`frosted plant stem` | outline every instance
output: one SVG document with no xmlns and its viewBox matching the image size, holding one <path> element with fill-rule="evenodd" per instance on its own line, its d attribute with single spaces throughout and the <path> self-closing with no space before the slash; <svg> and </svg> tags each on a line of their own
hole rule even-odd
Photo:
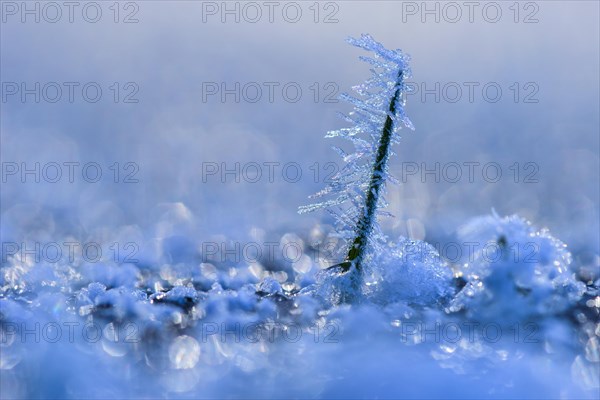
<svg viewBox="0 0 600 400">
<path fill-rule="evenodd" d="M 333 147 L 346 163 L 332 178 L 325 188 L 311 197 L 326 200 L 299 208 L 300 214 L 325 208 L 334 218 L 337 232 L 347 246 L 344 260 L 330 268 L 343 284 L 342 296 L 348 297 L 344 302 L 352 302 L 351 297 L 360 293 L 364 274 L 372 256 L 388 250 L 387 238 L 379 225 L 378 217 L 385 212 L 379 209 L 386 207 L 386 180 L 394 181 L 388 170 L 388 160 L 393 153 L 391 147 L 399 142 L 401 125 L 414 131 L 414 127 L 404 111 L 402 94 L 406 89 L 403 81 L 411 76 L 409 64 L 410 57 L 399 49 L 389 50 L 366 33 L 359 38 L 347 38 L 350 44 L 373 53 L 372 57 L 361 56 L 360 59 L 370 65 L 371 78 L 352 88 L 357 95 L 342 94 L 339 98 L 352 104 L 353 111 L 341 117 L 354 126 L 327 132 L 327 138 L 344 138 L 353 144 L 354 152 L 348 152 L 338 147 Z"/>
<path fill-rule="evenodd" d="M 366 200 L 364 210 L 356 226 L 356 236 L 346 258 L 345 262 L 340 265 L 347 272 L 353 263 L 358 271 L 360 271 L 368 243 L 369 238 L 372 232 L 376 217 L 377 206 L 380 195 L 380 191 L 385 183 L 384 174 L 390 153 L 392 132 L 394 128 L 394 122 L 391 116 L 395 115 L 396 107 L 401 95 L 402 82 L 403 78 L 403 72 L 401 69 L 398 74 L 397 84 L 397 88 L 389 104 L 389 111 L 382 132 L 373 166 L 372 173 Z"/>
</svg>

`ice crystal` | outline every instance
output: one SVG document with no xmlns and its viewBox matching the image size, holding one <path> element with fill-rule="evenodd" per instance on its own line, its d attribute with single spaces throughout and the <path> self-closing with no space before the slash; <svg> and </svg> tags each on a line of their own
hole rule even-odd
<svg viewBox="0 0 600 400">
<path fill-rule="evenodd" d="M 349 38 L 348 43 L 373 53 L 373 57 L 361 56 L 360 59 L 371 65 L 372 76 L 364 83 L 354 87 L 357 97 L 344 93 L 341 98 L 353 105 L 353 111 L 342 117 L 353 126 L 328 132 L 326 138 L 342 138 L 352 143 L 355 151 L 348 153 L 338 147 L 333 147 L 346 163 L 323 190 L 312 196 L 324 201 L 299 208 L 300 213 L 325 209 L 333 215 L 336 221 L 338 234 L 347 241 L 349 253 L 348 260 L 360 263 L 367 252 L 364 248 L 377 249 L 385 242 L 385 236 L 377 222 L 377 217 L 387 205 L 385 198 L 385 183 L 394 180 L 389 172 L 387 162 L 392 153 L 391 146 L 400 140 L 399 130 L 403 126 L 413 129 L 413 125 L 405 114 L 402 94 L 408 90 L 405 80 L 410 76 L 409 57 L 400 50 L 388 50 L 368 35 L 363 35 L 357 39 Z"/>
</svg>

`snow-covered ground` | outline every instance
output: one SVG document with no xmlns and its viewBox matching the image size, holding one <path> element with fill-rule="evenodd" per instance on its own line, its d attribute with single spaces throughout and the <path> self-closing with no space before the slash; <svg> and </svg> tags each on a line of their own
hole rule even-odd
<svg viewBox="0 0 600 400">
<path fill-rule="evenodd" d="M 458 286 L 447 262 L 440 258 L 433 247 L 423 242 L 401 240 L 369 261 L 363 284 L 352 305 L 338 304 L 339 292 L 347 286 L 347 278 L 339 277 L 308 259 L 281 261 L 268 271 L 261 263 L 199 263 L 193 258 L 170 264 L 166 238 L 157 257 L 148 256 L 146 264 L 89 263 L 79 259 L 67 264 L 36 264 L 11 257 L 2 272 L 2 353 L 2 398 L 126 398 L 149 397 L 192 398 L 255 398 L 280 397 L 361 398 L 385 397 L 394 398 L 597 398 L 600 360 L 598 282 L 588 287 L 574 277 L 570 256 L 561 242 L 515 218 L 489 217 L 473 221 L 465 234 L 474 242 L 493 244 L 501 237 L 522 248 L 523 237 L 541 251 L 532 258 L 514 260 L 517 248 L 503 247 L 496 258 L 479 247 L 457 273 L 465 282 Z"/>
</svg>

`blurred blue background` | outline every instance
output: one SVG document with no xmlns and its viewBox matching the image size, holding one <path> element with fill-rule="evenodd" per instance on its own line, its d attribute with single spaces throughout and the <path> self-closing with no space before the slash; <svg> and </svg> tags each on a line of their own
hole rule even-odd
<svg viewBox="0 0 600 400">
<path fill-rule="evenodd" d="M 363 53 L 343 42 L 346 37 L 369 33 L 389 48 L 400 48 L 412 55 L 413 83 L 420 91 L 407 97 L 407 111 L 417 130 L 404 133 L 391 169 L 402 183 L 389 188 L 390 210 L 397 218 L 384 221 L 386 232 L 434 241 L 447 239 L 468 218 L 495 210 L 500 214 L 517 213 L 550 230 L 579 256 L 588 259 L 599 252 L 599 4 L 591 1 L 514 2 L 480 3 L 473 11 L 460 3 L 449 8 L 445 2 L 338 1 L 334 2 L 278 2 L 271 15 L 265 3 L 226 3 L 235 14 L 224 13 L 222 2 L 146 1 L 120 4 L 117 16 L 112 2 L 99 2 L 102 15 L 95 24 L 83 19 L 81 4 L 68 22 L 68 9 L 62 6 L 62 18 L 51 24 L 56 11 L 28 1 L 27 7 L 40 7 L 40 23 L 20 9 L 25 3 L 3 2 L 1 36 L 1 156 L 3 168 L 1 203 L 3 240 L 17 240 L 36 233 L 88 236 L 135 224 L 143 231 L 154 225 L 163 203 L 182 202 L 194 218 L 186 233 L 197 236 L 221 234 L 244 240 L 253 229 L 305 233 L 325 215 L 297 215 L 297 207 L 310 201 L 306 197 L 324 186 L 323 179 L 340 160 L 330 147 L 335 141 L 323 139 L 325 132 L 345 125 L 335 114 L 350 110 L 347 104 L 331 102 L 329 96 L 348 91 L 369 76 L 368 66 L 356 58 Z M 33 168 L 38 161 L 41 169 L 53 162 L 63 165 L 63 179 L 53 184 L 41 174 L 39 184 L 33 175 L 8 174 L 13 166 Z M 99 163 L 103 176 L 98 183 L 87 182 L 76 167 L 73 182 L 69 182 L 64 162 Z M 102 87 L 102 97 L 94 104 L 83 99 L 80 89 L 90 81 Z M 482 167 L 490 162 L 501 168 L 502 176 L 496 183 L 482 175 Z M 239 176 L 206 175 L 207 168 L 233 168 L 240 162 Z M 231 93 L 221 100 L 220 84 L 233 89 L 240 82 L 239 103 Z M 39 104 L 32 93 L 21 97 L 22 82 L 30 89 L 40 82 Z M 57 82 L 63 89 L 62 97 L 52 104 L 53 86 L 47 82 Z M 440 175 L 419 176 L 422 168 L 434 169 L 440 162 Z M 77 82 L 71 103 L 64 82 Z M 455 173 L 450 163 L 461 165 L 462 178 L 453 183 Z M 474 182 L 469 182 L 466 163 L 474 163 Z M 420 168 L 416 174 L 402 177 L 414 164 Z M 254 103 L 256 86 L 263 88 L 262 97 Z M 256 178 L 253 162 L 261 166 L 262 178 Z M 272 102 L 264 82 L 273 82 Z M 138 183 L 122 182 L 130 172 Z M 294 165 L 303 172 L 296 182 Z M 298 86 L 303 94 L 293 103 Z M 434 92 L 423 97 L 423 87 Z M 114 169 L 121 171 L 115 184 Z M 269 164 L 275 173 L 269 181 Z M 474 88 L 470 99 L 468 85 Z"/>
</svg>

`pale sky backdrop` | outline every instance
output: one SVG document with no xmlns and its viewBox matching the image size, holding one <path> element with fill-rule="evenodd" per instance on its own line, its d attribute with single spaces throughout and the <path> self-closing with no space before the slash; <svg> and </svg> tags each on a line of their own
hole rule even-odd
<svg viewBox="0 0 600 400">
<path fill-rule="evenodd" d="M 336 142 L 322 136 L 345 124 L 335 113 L 349 111 L 347 104 L 326 102 L 328 94 L 348 91 L 369 76 L 368 66 L 357 59 L 363 52 L 346 44 L 344 38 L 369 33 L 389 48 L 401 48 L 412 56 L 413 81 L 418 88 L 434 89 L 439 81 L 439 103 L 433 94 L 407 96 L 407 111 L 417 130 L 404 133 L 391 169 L 401 179 L 403 168 L 432 168 L 440 162 L 440 183 L 429 173 L 423 183 L 418 172 L 389 189 L 390 210 L 397 218 L 383 223 L 390 236 L 408 235 L 433 241 L 446 240 L 469 218 L 496 210 L 500 214 L 519 214 L 552 231 L 583 258 L 599 252 L 599 2 L 589 1 L 478 2 L 470 15 L 465 3 L 426 2 L 439 15 L 422 13 L 423 2 L 356 1 L 312 2 L 237 3 L 239 24 L 235 14 L 222 14 L 222 2 L 166 1 L 121 2 L 116 24 L 113 2 L 97 2 L 102 12 L 99 23 L 88 23 L 82 16 L 83 3 L 73 11 L 73 23 L 69 22 L 68 8 L 61 6 L 62 18 L 51 24 L 57 10 L 40 6 L 40 22 L 21 10 L 22 2 L 2 2 L 1 49 L 1 155 L 4 173 L 1 192 L 2 240 L 18 239 L 38 231 L 77 235 L 134 224 L 147 231 L 154 225 L 162 203 L 182 202 L 195 217 L 187 233 L 196 236 L 219 234 L 243 240 L 254 226 L 267 232 L 293 232 L 304 236 L 325 214 L 297 215 L 296 208 L 308 202 L 307 196 L 323 187 L 323 178 L 340 160 L 330 147 Z M 64 166 L 60 182 L 35 182 L 33 176 L 6 175 L 15 164 L 32 168 L 37 161 L 49 175 L 52 161 Z M 64 162 L 99 163 L 103 174 L 99 183 L 85 182 L 78 166 L 71 184 Z M 239 184 L 233 176 L 201 175 L 206 165 L 231 168 L 240 163 Z M 90 81 L 102 87 L 102 98 L 94 104 L 84 100 L 80 89 Z M 209 95 L 206 88 L 235 87 L 240 82 L 239 104 L 231 93 L 221 103 L 220 93 Z M 22 102 L 21 83 L 32 89 L 40 81 L 40 103 L 29 93 Z M 501 167 L 502 178 L 491 183 L 495 170 L 490 168 L 487 181 L 482 175 L 483 164 Z M 65 82 L 78 82 L 71 104 Z M 139 183 L 122 183 L 127 172 L 134 172 Z M 54 104 L 55 84 L 63 87 L 62 97 Z M 119 183 L 114 183 L 114 162 L 119 162 Z M 303 92 L 297 102 L 289 101 L 299 86 Z M 134 90 L 138 103 L 122 102 Z M 453 184 L 457 164 L 461 166 L 462 178 Z M 253 104 L 257 86 L 263 88 L 262 98 Z M 261 166 L 262 177 L 254 183 L 256 163 Z M 294 183 L 295 167 L 299 165 L 303 175 Z M 86 19 L 94 18 L 95 9 L 87 7 Z M 473 183 L 468 180 L 470 162 L 474 167 Z M 273 165 L 273 182 L 268 182 L 269 165 Z M 122 23 L 130 13 L 137 23 Z M 497 102 L 493 102 L 498 87 L 503 91 Z M 267 84 L 274 88 L 272 103 Z M 303 14 L 293 23 L 297 9 Z M 455 103 L 457 87 L 463 90 Z M 281 175 L 285 164 L 289 175 Z"/>
</svg>

